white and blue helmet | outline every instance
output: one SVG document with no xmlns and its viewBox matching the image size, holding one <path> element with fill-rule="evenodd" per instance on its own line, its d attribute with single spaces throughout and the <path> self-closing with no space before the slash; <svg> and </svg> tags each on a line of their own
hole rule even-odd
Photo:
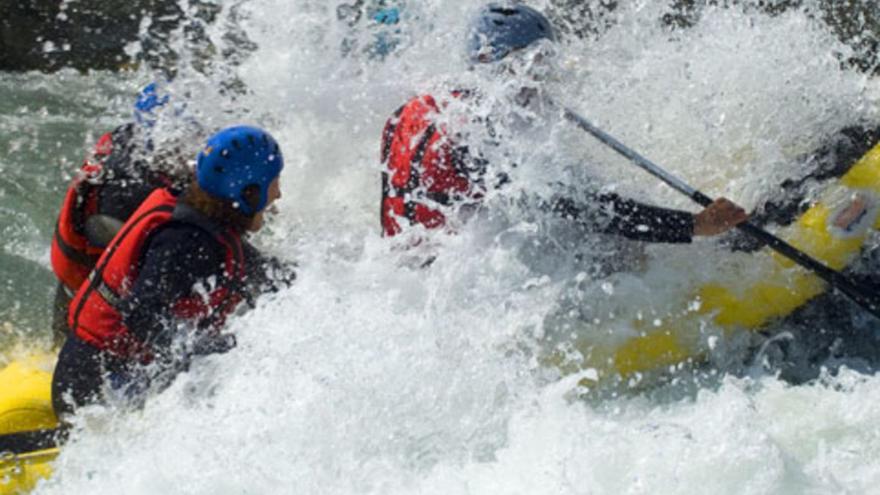
<svg viewBox="0 0 880 495">
<path fill-rule="evenodd" d="M 513 3 L 490 3 L 481 9 L 474 22 L 468 35 L 467 42 L 468 57 L 472 63 L 490 63 L 499 61 L 511 53 L 525 48 L 540 40 L 556 41 L 556 36 L 552 26 L 545 16 L 533 8 Z"/>
</svg>

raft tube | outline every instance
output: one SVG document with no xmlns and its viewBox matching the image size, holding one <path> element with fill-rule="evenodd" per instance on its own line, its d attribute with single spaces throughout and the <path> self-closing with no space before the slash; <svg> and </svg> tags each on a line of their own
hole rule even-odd
<svg viewBox="0 0 880 495">
<path fill-rule="evenodd" d="M 610 381 L 628 380 L 668 373 L 684 366 L 705 361 L 715 337 L 726 338 L 743 331 L 757 331 L 772 321 L 786 316 L 826 290 L 828 285 L 813 273 L 765 247 L 754 254 L 754 263 L 762 267 L 759 280 L 704 284 L 692 293 L 680 310 L 660 324 L 633 321 L 625 332 L 633 335 L 612 346 L 599 344 L 582 334 L 568 347 L 554 349 L 546 359 L 565 374 L 585 373 L 581 384 L 589 387 Z M 877 144 L 842 176 L 826 189 L 816 202 L 793 223 L 781 229 L 776 235 L 835 270 L 843 270 L 857 258 L 871 230 L 880 228 L 880 144 Z"/>
<path fill-rule="evenodd" d="M 11 363 L 0 371 L 0 433 L 0 445 L 2 445 L 2 435 L 22 433 L 27 434 L 57 428 L 58 422 L 51 405 L 51 380 L 52 374 L 46 364 L 54 362 L 55 355 L 32 357 Z M 0 452 L 0 495 L 15 495 L 29 492 L 40 480 L 50 477 L 52 469 L 51 464 L 58 454 L 58 448 L 45 448 L 28 452 Z"/>
</svg>

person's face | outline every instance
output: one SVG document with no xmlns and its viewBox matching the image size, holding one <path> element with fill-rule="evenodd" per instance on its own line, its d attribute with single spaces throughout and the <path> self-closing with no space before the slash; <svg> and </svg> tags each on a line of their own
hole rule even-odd
<svg viewBox="0 0 880 495">
<path fill-rule="evenodd" d="M 520 106 L 527 108 L 530 104 L 548 83 L 557 81 L 560 73 L 557 63 L 558 56 L 555 45 L 551 40 L 542 39 L 525 48 L 508 53 L 502 60 L 481 65 L 485 68 L 485 74 L 502 85 L 504 94 Z"/>
<path fill-rule="evenodd" d="M 494 63 L 496 73 L 501 76 L 510 77 L 529 85 L 539 85 L 556 77 L 559 70 L 557 66 L 557 51 L 554 43 L 549 40 L 543 39 L 537 41 L 525 48 L 511 52 L 504 58 Z"/>
<path fill-rule="evenodd" d="M 270 185 L 268 191 L 267 208 L 273 204 L 276 200 L 281 198 L 282 195 L 280 187 L 280 177 L 277 177 Z"/>
<path fill-rule="evenodd" d="M 274 180 L 270 185 L 268 189 L 268 194 L 267 203 L 264 209 L 254 215 L 253 219 L 247 231 L 255 232 L 261 229 L 264 223 L 264 215 L 272 206 L 275 201 L 281 198 L 280 177 Z"/>
</svg>

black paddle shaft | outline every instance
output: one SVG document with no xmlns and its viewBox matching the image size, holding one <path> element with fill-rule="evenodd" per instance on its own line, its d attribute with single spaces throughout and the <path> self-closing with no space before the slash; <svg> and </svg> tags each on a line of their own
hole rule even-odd
<svg viewBox="0 0 880 495">
<path fill-rule="evenodd" d="M 876 317 L 880 319 L 880 302 L 871 289 L 861 286 L 844 275 L 757 226 L 745 221 L 737 226 L 740 230 L 757 239 L 775 251 L 814 273 L 835 288 L 846 295 L 854 302 Z M 566 118 L 643 169 L 703 206 L 711 205 L 714 200 L 671 174 L 600 129 L 573 111 L 565 108 L 564 113 Z"/>
</svg>

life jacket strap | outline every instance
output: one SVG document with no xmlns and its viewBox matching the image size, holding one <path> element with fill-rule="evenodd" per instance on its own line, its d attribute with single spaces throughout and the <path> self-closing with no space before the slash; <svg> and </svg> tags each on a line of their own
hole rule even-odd
<svg viewBox="0 0 880 495">
<path fill-rule="evenodd" d="M 89 255 L 84 252 L 79 250 L 68 244 L 60 233 L 60 227 L 56 221 L 54 236 L 56 242 L 59 248 L 66 258 L 79 265 L 88 266 L 94 266 L 99 259 L 99 255 Z"/>
<path fill-rule="evenodd" d="M 99 276 L 96 271 L 92 271 L 88 278 L 88 282 L 94 287 L 96 292 L 114 309 L 121 312 L 122 301 L 122 297 L 102 279 L 96 280 Z"/>
</svg>

